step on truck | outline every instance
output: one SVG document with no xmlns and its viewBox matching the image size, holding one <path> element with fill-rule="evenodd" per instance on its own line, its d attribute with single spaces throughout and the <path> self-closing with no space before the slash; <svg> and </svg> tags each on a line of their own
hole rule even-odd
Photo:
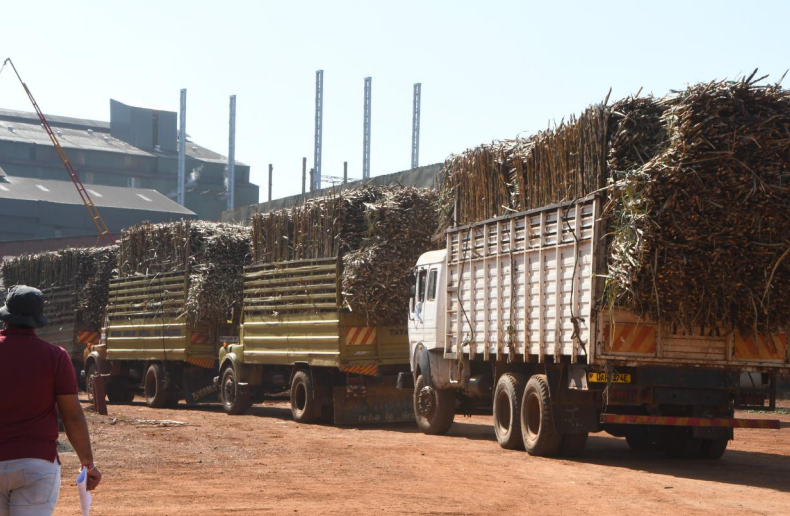
<svg viewBox="0 0 790 516">
<path fill-rule="evenodd" d="M 252 403 L 263 401 L 265 395 L 289 392 L 292 415 L 297 422 L 309 423 L 319 421 L 341 424 L 387 423 L 413 420 L 414 414 L 411 404 L 411 394 L 395 388 L 399 372 L 408 372 L 408 331 L 405 324 L 368 326 L 363 315 L 352 313 L 343 306 L 340 286 L 341 262 L 337 257 L 257 264 L 245 267 L 243 313 L 238 343 L 225 342 L 219 352 L 220 368 L 216 382 L 220 389 L 223 406 L 227 414 L 244 414 Z"/>
<path fill-rule="evenodd" d="M 217 355 L 220 343 L 234 339 L 237 334 L 232 324 L 208 325 L 190 323 L 184 312 L 190 278 L 185 270 L 147 275 L 135 275 L 111 280 L 105 322 L 99 343 L 86 348 L 85 364 L 88 395 L 93 396 L 92 383 L 97 374 L 101 374 L 104 380 L 108 399 L 115 403 L 131 402 L 137 392 L 142 391 L 147 405 L 153 408 L 173 406 L 183 399 L 189 404 L 216 399 L 216 390 L 213 380 L 217 366 Z"/>
<path fill-rule="evenodd" d="M 431 435 L 447 433 L 457 412 L 468 412 L 480 407 L 491 407 L 496 438 L 504 449 L 526 449 L 531 455 L 576 455 L 584 449 L 589 432 L 605 431 L 624 438 L 633 450 L 662 450 L 671 456 L 719 459 L 733 436 L 733 428 L 779 428 L 778 420 L 734 418 L 734 409 L 741 404 L 768 410 L 775 408 L 775 377 L 790 370 L 787 331 L 755 337 L 726 332 L 719 328 L 693 328 L 690 332 L 660 324 L 623 309 L 611 309 L 601 303 L 606 255 L 600 198 L 590 197 L 583 200 L 538 209 L 446 230 L 446 249 L 423 254 L 416 265 L 415 283 L 409 309 L 409 334 L 415 416 L 420 430 Z"/>
</svg>

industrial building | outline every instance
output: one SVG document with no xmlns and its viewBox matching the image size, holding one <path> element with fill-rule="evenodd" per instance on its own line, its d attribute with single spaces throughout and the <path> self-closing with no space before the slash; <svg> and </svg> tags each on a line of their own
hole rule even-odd
<svg viewBox="0 0 790 516">
<path fill-rule="evenodd" d="M 369 184 L 377 186 L 400 185 L 421 188 L 436 188 L 438 175 L 443 165 L 441 162 L 394 173 L 386 174 L 367 179 L 353 181 L 336 185 L 332 187 L 310 191 L 304 193 L 273 200 L 267 202 L 241 206 L 232 211 L 225 211 L 222 215 L 221 221 L 250 225 L 252 216 L 256 213 L 264 213 L 275 210 L 283 209 L 298 205 L 309 199 L 334 194 L 341 190 L 358 188 Z"/>
<path fill-rule="evenodd" d="M 112 186 L 155 190 L 167 198 L 177 199 L 178 153 L 177 114 L 172 111 L 133 106 L 114 100 L 110 100 L 110 122 L 45 115 L 69 159 L 86 187 Z M 0 110 L 0 167 L 11 180 L 16 177 L 45 180 L 69 180 L 68 176 L 49 138 L 35 113 Z M 227 158 L 193 142 L 186 136 L 186 178 L 185 207 L 201 219 L 218 220 L 227 206 L 226 170 Z M 258 186 L 249 182 L 250 166 L 235 162 L 235 204 L 239 206 L 258 202 L 259 193 Z"/>
<path fill-rule="evenodd" d="M 0 173 L 0 218 L 3 222 L 0 226 L 0 257 L 17 255 L 23 252 L 35 252 L 58 249 L 70 246 L 90 246 L 98 243 L 98 232 L 76 189 L 71 181 L 51 180 L 17 176 L 13 177 Z M 196 218 L 196 214 L 174 202 L 155 190 L 101 185 L 90 185 L 86 187 L 108 228 L 113 234 L 118 235 L 122 229 L 143 221 L 158 222 Z"/>
</svg>

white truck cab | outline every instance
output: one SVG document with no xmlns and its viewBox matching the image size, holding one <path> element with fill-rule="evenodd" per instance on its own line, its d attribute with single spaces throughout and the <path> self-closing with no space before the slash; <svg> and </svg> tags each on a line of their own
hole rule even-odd
<svg viewBox="0 0 790 516">
<path fill-rule="evenodd" d="M 420 343 L 428 350 L 443 348 L 442 330 L 444 329 L 445 301 L 446 280 L 445 276 L 446 266 L 446 250 L 429 251 L 419 257 L 415 270 L 415 281 L 413 285 L 409 305 L 409 322 L 408 326 L 410 349 L 410 355 L 414 357 L 414 349 Z"/>
</svg>

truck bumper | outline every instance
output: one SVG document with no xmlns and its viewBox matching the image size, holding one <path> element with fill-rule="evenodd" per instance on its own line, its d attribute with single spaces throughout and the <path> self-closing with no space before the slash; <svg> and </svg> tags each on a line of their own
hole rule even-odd
<svg viewBox="0 0 790 516">
<path fill-rule="evenodd" d="M 781 429 L 781 424 L 779 420 L 757 419 L 721 418 L 707 418 L 631 415 L 623 415 L 602 413 L 600 417 L 600 423 L 606 424 L 646 425 L 667 426 L 700 427 L 731 428 L 748 428 L 771 429 Z"/>
</svg>

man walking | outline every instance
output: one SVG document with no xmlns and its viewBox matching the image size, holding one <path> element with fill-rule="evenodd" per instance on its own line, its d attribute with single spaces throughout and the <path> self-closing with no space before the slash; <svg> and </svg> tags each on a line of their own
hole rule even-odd
<svg viewBox="0 0 790 516">
<path fill-rule="evenodd" d="M 75 373 L 68 354 L 61 348 L 39 339 L 33 330 L 47 325 L 47 320 L 43 313 L 44 303 L 43 294 L 36 288 L 19 285 L 8 289 L 5 307 L 0 308 L 0 319 L 5 327 L 0 333 L 0 516 L 47 516 L 52 514 L 58 499 L 61 481 L 61 467 L 57 451 L 58 425 L 56 407 L 59 411 L 69 439 L 87 473 L 87 488 L 92 490 L 100 483 L 101 474 L 94 464 L 87 424 L 79 400 Z"/>
</svg>

